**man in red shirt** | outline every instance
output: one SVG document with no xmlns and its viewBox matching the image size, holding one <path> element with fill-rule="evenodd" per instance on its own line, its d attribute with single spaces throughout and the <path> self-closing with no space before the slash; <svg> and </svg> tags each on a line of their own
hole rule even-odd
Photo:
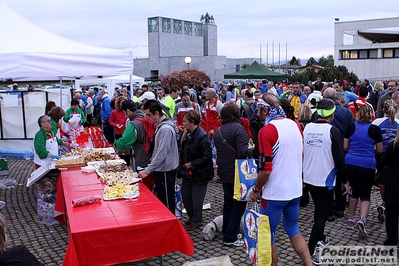
<svg viewBox="0 0 399 266">
<path fill-rule="evenodd" d="M 366 101 L 366 98 L 368 94 L 368 90 L 367 87 L 363 86 L 359 89 L 358 93 L 358 97 L 356 101 L 353 101 L 348 104 L 348 107 L 352 113 L 355 118 L 356 118 L 356 115 L 360 107 L 366 104 L 370 106 L 372 110 L 372 120 L 376 119 L 375 118 L 375 113 L 372 105 Z"/>
<path fill-rule="evenodd" d="M 220 116 L 220 112 L 223 106 L 223 105 L 218 99 L 216 91 L 212 88 L 208 88 L 205 93 L 206 101 L 202 115 L 201 127 L 207 132 L 210 137 L 211 138 L 212 138 L 216 129 L 220 126 L 220 122 L 218 121 Z"/>
</svg>

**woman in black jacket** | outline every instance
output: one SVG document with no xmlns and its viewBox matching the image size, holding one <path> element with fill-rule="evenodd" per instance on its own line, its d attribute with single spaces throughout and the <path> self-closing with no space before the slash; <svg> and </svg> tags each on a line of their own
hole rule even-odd
<svg viewBox="0 0 399 266">
<path fill-rule="evenodd" d="M 394 140 L 390 141 L 385 151 L 382 156 L 382 162 L 386 167 L 383 172 L 380 187 L 382 196 L 385 203 L 385 212 L 386 218 L 385 222 L 386 228 L 387 238 L 384 242 L 384 245 L 389 246 L 398 246 L 398 228 L 399 206 L 399 197 L 398 193 L 399 189 L 399 129 Z"/>
<path fill-rule="evenodd" d="M 38 266 L 44 266 L 44 264 L 38 261 L 36 257 L 23 245 L 19 245 L 8 249 L 6 249 L 7 239 L 6 231 L 7 227 L 5 218 L 0 212 L 0 264 L 5 266 L 9 265 Z"/>
<path fill-rule="evenodd" d="M 189 219 L 184 223 L 189 226 L 187 230 L 192 231 L 199 227 L 202 221 L 202 209 L 207 187 L 207 183 L 213 178 L 214 174 L 212 159 L 212 151 L 211 142 L 206 132 L 199 126 L 200 122 L 200 115 L 194 110 L 190 110 L 183 115 L 183 123 L 185 130 L 181 139 L 181 151 L 180 155 L 181 165 L 180 171 L 186 172 L 183 178 L 181 191 L 183 203 L 188 215 Z"/>
</svg>

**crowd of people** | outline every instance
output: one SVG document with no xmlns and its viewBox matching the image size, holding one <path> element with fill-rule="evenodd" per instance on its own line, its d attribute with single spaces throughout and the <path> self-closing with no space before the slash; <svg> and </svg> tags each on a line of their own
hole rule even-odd
<svg viewBox="0 0 399 266">
<path fill-rule="evenodd" d="M 329 237 L 323 232 L 326 222 L 347 215 L 347 229 L 357 229 L 361 238 L 367 238 L 367 218 L 370 207 L 370 194 L 373 185 L 381 185 L 380 221 L 386 221 L 387 240 L 383 244 L 398 245 L 398 235 L 399 197 L 394 194 L 399 185 L 399 136 L 397 132 L 399 95 L 397 81 L 376 82 L 373 87 L 366 79 L 362 84 L 359 80 L 354 87 L 344 79 L 324 83 L 319 76 L 314 83 L 260 81 L 248 84 L 203 84 L 197 88 L 189 84 L 183 88 L 142 85 L 133 91 L 129 89 L 111 97 L 103 90 L 96 90 L 92 96 L 84 92 L 75 92 L 70 109 L 65 111 L 49 102 L 45 114 L 38 119 L 40 130 L 35 137 L 35 163 L 41 165 L 44 160 L 58 159 L 58 147 L 71 148 L 59 138 L 64 130 L 62 124 L 73 120 L 77 126 L 94 125 L 102 126 L 106 138 L 131 168 L 135 170 L 148 188 L 153 191 L 155 183 L 157 197 L 174 215 L 175 211 L 175 188 L 176 176 L 182 178 L 182 199 L 189 218 L 184 222 L 189 232 L 195 230 L 202 224 L 202 207 L 209 181 L 214 177 L 212 158 L 212 144 L 217 148 L 217 175 L 224 191 L 223 216 L 223 241 L 225 245 L 241 247 L 245 243 L 238 237 L 241 218 L 247 206 L 246 202 L 233 199 L 234 187 L 235 160 L 253 157 L 258 160 L 258 177 L 250 197 L 253 201 L 262 198 L 260 212 L 269 216 L 272 239 L 272 253 L 273 265 L 277 265 L 278 256 L 275 235 L 276 230 L 282 214 L 283 226 L 295 250 L 306 265 L 319 264 L 318 249 L 329 244 Z M 314 204 L 314 223 L 308 244 L 300 233 L 298 226 L 299 207 L 305 207 L 309 202 L 309 192 Z M 347 200 L 350 210 L 345 214 Z"/>
</svg>

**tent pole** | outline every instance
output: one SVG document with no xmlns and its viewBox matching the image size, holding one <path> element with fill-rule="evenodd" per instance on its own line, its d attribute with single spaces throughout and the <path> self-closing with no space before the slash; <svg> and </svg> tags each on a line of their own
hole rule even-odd
<svg viewBox="0 0 399 266">
<path fill-rule="evenodd" d="M 62 77 L 60 77 L 60 106 L 62 109 L 62 95 L 63 97 L 62 92 Z"/>
</svg>

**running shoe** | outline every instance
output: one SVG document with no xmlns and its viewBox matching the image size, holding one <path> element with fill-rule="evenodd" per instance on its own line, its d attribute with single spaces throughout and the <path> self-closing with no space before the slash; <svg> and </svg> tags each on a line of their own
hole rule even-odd
<svg viewBox="0 0 399 266">
<path fill-rule="evenodd" d="M 356 228 L 358 229 L 359 233 L 359 238 L 364 239 L 365 239 L 369 236 L 368 235 L 366 231 L 366 227 L 364 223 L 360 220 L 356 223 Z"/>
<path fill-rule="evenodd" d="M 232 245 L 238 247 L 240 247 L 244 245 L 244 241 L 239 239 L 233 242 L 224 242 L 224 245 L 230 246 Z"/>
<path fill-rule="evenodd" d="M 378 219 L 380 222 L 384 222 L 385 218 L 384 219 L 385 213 L 385 204 L 381 204 L 377 207 L 378 215 Z"/>
<path fill-rule="evenodd" d="M 323 234 L 323 240 L 322 241 L 318 241 L 324 246 L 328 246 L 330 243 L 330 241 L 327 235 L 325 234 Z"/>
<path fill-rule="evenodd" d="M 322 260 L 320 247 L 316 246 L 316 247 L 312 256 L 311 255 L 311 259 L 314 265 L 320 265 L 321 263 L 321 258 Z M 321 242 L 320 240 L 319 242 Z"/>
<path fill-rule="evenodd" d="M 356 219 L 349 219 L 347 223 L 347 229 L 352 230 L 355 228 L 356 223 Z"/>
</svg>

